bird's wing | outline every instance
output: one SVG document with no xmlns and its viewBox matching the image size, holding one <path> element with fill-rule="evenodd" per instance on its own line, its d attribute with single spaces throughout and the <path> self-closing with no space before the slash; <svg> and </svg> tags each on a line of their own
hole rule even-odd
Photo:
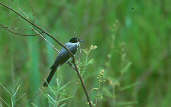
<svg viewBox="0 0 171 107">
<path fill-rule="evenodd" d="M 72 45 L 74 44 L 72 43 L 67 43 L 65 44 L 66 48 L 68 48 L 74 55 L 76 53 L 77 49 L 77 44 Z M 64 48 L 62 48 L 59 54 L 59 56 L 68 54 L 69 52 Z"/>
</svg>

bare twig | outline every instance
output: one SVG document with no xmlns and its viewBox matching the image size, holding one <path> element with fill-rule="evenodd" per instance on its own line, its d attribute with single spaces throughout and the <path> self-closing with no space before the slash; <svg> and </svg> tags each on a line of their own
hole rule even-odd
<svg viewBox="0 0 171 107">
<path fill-rule="evenodd" d="M 54 49 L 58 54 L 59 52 L 59 50 L 51 43 L 46 39 L 43 35 L 33 28 L 33 31 L 38 34 L 41 36 L 39 37 L 41 37 Z"/>
<path fill-rule="evenodd" d="M 6 8 L 13 12 L 21 18 L 33 26 L 39 30 L 40 30 L 41 33 L 43 34 L 43 33 L 50 37 L 61 46 L 67 50 L 70 54 L 73 60 L 73 65 L 74 63 L 75 70 L 77 73 L 77 75 L 79 78 L 85 94 L 88 102 L 89 106 L 92 107 L 92 105 L 87 91 L 86 87 L 82 78 L 78 70 L 78 68 L 76 64 L 75 58 L 71 51 L 67 48 L 60 42 L 56 39 L 49 33 L 44 30 L 39 26 L 35 24 L 23 16 L 19 13 L 13 9 L 7 6 L 0 2 L 0 6 L 1 5 Z"/>
<path fill-rule="evenodd" d="M 11 33 L 16 34 L 14 35 L 27 36 L 37 36 L 39 34 L 25 34 L 17 32 L 13 30 L 7 26 L 0 24 L 0 27 L 4 29 L 5 29 Z"/>
</svg>

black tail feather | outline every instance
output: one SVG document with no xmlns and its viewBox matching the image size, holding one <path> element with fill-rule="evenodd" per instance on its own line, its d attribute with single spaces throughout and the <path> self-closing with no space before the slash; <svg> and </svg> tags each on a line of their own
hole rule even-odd
<svg viewBox="0 0 171 107">
<path fill-rule="evenodd" d="M 51 71 L 43 85 L 44 87 L 48 87 L 48 85 L 53 77 L 57 69 L 58 65 L 55 66 L 54 64 L 51 68 Z"/>
</svg>

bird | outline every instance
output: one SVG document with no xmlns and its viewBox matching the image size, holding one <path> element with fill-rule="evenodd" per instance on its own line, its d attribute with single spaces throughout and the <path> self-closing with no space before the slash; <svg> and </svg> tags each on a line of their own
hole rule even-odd
<svg viewBox="0 0 171 107">
<path fill-rule="evenodd" d="M 62 48 L 59 53 L 58 56 L 57 56 L 55 61 L 54 64 L 50 67 L 51 71 L 48 76 L 46 80 L 43 84 L 44 87 L 48 87 L 48 85 L 52 79 L 58 67 L 62 65 L 68 61 L 71 57 L 70 53 L 64 48 Z M 70 39 L 69 42 L 65 43 L 65 44 L 64 46 L 71 51 L 74 56 L 80 46 L 80 42 L 83 42 L 83 40 L 78 39 L 80 38 L 74 37 Z"/>
</svg>

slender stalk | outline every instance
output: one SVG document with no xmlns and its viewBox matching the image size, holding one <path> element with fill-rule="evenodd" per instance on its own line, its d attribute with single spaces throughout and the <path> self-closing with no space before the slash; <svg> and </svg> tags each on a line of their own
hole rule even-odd
<svg viewBox="0 0 171 107">
<path fill-rule="evenodd" d="M 7 26 L 0 24 L 0 27 L 4 29 L 5 29 L 11 33 L 16 34 L 14 35 L 27 36 L 35 36 L 39 34 L 25 34 L 17 32 L 13 30 Z"/>
<path fill-rule="evenodd" d="M 87 91 L 86 87 L 82 78 L 79 72 L 78 68 L 76 64 L 75 58 L 71 51 L 66 47 L 59 41 L 56 39 L 49 33 L 44 30 L 39 26 L 35 24 L 23 16 L 19 13 L 13 9 L 7 6 L 1 2 L 0 1 L 0 5 L 1 5 L 6 8 L 13 12 L 21 18 L 33 26 L 41 31 L 41 33 L 43 33 L 50 37 L 62 47 L 66 49 L 70 54 L 73 60 L 73 62 L 75 69 L 76 72 L 78 77 L 79 77 L 80 81 L 82 86 L 87 99 L 89 106 L 92 107 L 92 105 Z"/>
<path fill-rule="evenodd" d="M 88 93 L 85 85 L 80 73 L 76 64 L 75 59 L 76 58 L 73 58 L 73 62 L 75 69 L 75 70 L 77 73 L 77 75 L 79 78 L 83 89 L 87 98 L 88 103 L 90 107 L 92 107 L 92 106 Z"/>
</svg>

